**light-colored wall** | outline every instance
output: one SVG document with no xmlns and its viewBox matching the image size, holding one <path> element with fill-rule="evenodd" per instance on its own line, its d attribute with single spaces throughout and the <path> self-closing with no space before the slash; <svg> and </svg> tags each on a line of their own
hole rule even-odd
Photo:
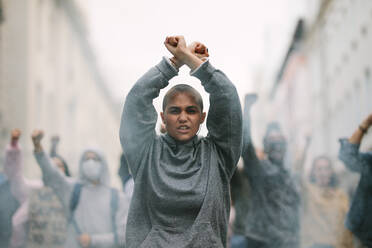
<svg viewBox="0 0 372 248">
<path fill-rule="evenodd" d="M 87 33 L 78 28 L 84 27 L 83 16 L 78 15 L 79 11 L 75 6 L 73 1 L 37 0 L 33 1 L 21 0 L 3 0 L 5 20 L 0 26 L 0 65 L 1 113 L 0 150 L 8 143 L 10 130 L 15 127 L 21 128 L 23 132 L 21 142 L 25 155 L 25 173 L 28 177 L 35 178 L 40 177 L 40 171 L 33 158 L 30 135 L 33 129 L 38 128 L 45 130 L 46 136 L 44 141 L 45 147 L 49 152 L 50 139 L 51 135 L 57 134 L 61 136 L 61 143 L 58 151 L 67 161 L 74 175 L 77 175 L 77 166 L 82 150 L 91 146 L 100 148 L 107 157 L 115 186 L 120 186 L 119 180 L 117 176 L 119 157 L 121 150 L 118 135 L 120 112 L 108 93 L 106 85 L 94 60 L 94 54 L 86 39 Z"/>
<path fill-rule="evenodd" d="M 264 104 L 270 103 L 274 119 L 279 119 L 291 142 L 292 159 L 302 148 L 306 134 L 311 133 L 313 138 L 309 159 L 321 154 L 327 154 L 336 159 L 339 147 L 338 139 L 341 137 L 350 136 L 367 114 L 372 112 L 372 102 L 370 98 L 372 94 L 372 65 L 370 44 L 372 44 L 372 2 L 367 0 L 339 1 L 328 1 L 315 15 L 305 16 L 306 33 L 300 49 L 292 55 L 290 62 L 286 68 L 286 72 L 273 100 Z M 371 137 L 367 136 L 363 144 L 364 149 L 372 146 Z"/>
</svg>

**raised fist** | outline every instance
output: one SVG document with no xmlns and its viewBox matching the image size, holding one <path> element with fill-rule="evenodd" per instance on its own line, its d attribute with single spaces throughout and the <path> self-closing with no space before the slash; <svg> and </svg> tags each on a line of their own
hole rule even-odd
<svg viewBox="0 0 372 248">
<path fill-rule="evenodd" d="M 182 59 L 186 52 L 187 51 L 186 42 L 183 36 L 168 36 L 170 37 L 166 37 L 166 39 L 164 43 L 169 52 L 179 60 L 183 60 Z"/>
<path fill-rule="evenodd" d="M 16 145 L 18 141 L 20 136 L 21 136 L 21 132 L 20 129 L 16 128 L 12 130 L 11 133 L 11 144 L 12 146 L 16 146 Z"/>
<path fill-rule="evenodd" d="M 43 131 L 41 130 L 34 130 L 32 133 L 32 140 L 35 147 L 40 145 L 40 143 L 44 135 Z"/>
<path fill-rule="evenodd" d="M 194 41 L 190 45 L 189 44 L 187 48 L 194 54 L 199 58 L 201 59 L 209 57 L 209 55 L 208 50 L 206 46 L 200 42 Z"/>
</svg>

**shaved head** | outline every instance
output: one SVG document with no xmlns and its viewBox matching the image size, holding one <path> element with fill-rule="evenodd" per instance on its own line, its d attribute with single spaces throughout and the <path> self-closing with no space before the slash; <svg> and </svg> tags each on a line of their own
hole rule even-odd
<svg viewBox="0 0 372 248">
<path fill-rule="evenodd" d="M 170 89 L 168 91 L 164 97 L 162 107 L 162 108 L 164 112 L 166 108 L 168 103 L 173 97 L 179 93 L 186 93 L 193 97 L 195 101 L 200 108 L 201 113 L 203 110 L 203 101 L 201 96 L 199 92 L 194 88 L 189 85 L 185 84 L 179 84 L 177 85 L 176 85 Z"/>
</svg>

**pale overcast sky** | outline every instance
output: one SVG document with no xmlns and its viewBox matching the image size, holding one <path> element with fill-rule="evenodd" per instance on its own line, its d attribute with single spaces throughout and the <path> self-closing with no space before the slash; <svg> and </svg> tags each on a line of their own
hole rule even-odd
<svg viewBox="0 0 372 248">
<path fill-rule="evenodd" d="M 187 42 L 198 40 L 206 44 L 210 52 L 210 61 L 216 67 L 224 71 L 235 84 L 242 95 L 246 92 L 252 91 L 252 73 L 259 66 L 268 64 L 268 59 L 279 67 L 292 35 L 298 18 L 303 11 L 304 0 L 239 0 L 222 1 L 214 0 L 202 1 L 198 0 L 180 1 L 161 0 L 157 1 L 138 0 L 134 1 L 110 0 L 78 0 L 83 10 L 90 32 L 90 38 L 95 47 L 98 60 L 115 98 L 119 99 L 124 97 L 129 89 L 139 77 L 164 56 L 170 56 L 163 44 L 165 36 L 180 34 L 185 36 Z M 171 83 L 186 82 L 199 83 L 188 76 L 188 71 L 185 67 Z"/>
</svg>

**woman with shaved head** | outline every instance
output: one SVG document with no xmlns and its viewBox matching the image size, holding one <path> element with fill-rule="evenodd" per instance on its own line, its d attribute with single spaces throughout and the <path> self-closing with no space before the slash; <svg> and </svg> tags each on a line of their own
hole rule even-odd
<svg viewBox="0 0 372 248">
<path fill-rule="evenodd" d="M 226 247 L 227 224 L 229 219 L 230 202 L 229 183 L 240 155 L 241 146 L 242 122 L 240 102 L 235 87 L 223 73 L 212 66 L 207 59 L 209 50 L 201 43 L 195 42 L 188 46 L 182 36 L 166 37 L 165 46 L 174 55 L 171 59 L 165 58 L 141 77 L 128 94 L 123 112 L 120 133 L 121 142 L 135 182 L 134 191 L 129 212 L 126 237 L 126 246 L 130 248 L 161 247 Z M 155 131 L 157 115 L 152 102 L 159 94 L 160 90 L 168 85 L 170 79 L 177 75 L 179 66 L 186 64 L 191 70 L 190 74 L 200 80 L 204 88 L 210 95 L 210 105 L 207 122 L 208 133 L 207 137 L 198 137 L 197 134 L 206 117 L 201 96 L 195 89 L 186 84 L 176 85 L 167 92 L 163 101 L 163 110 L 160 114 L 166 131 L 164 135 L 158 136 Z"/>
</svg>

